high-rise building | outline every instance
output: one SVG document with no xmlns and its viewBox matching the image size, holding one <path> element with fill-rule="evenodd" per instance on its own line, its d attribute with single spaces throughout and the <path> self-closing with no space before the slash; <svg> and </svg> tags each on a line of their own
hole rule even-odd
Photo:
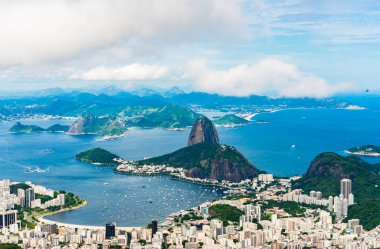
<svg viewBox="0 0 380 249">
<path fill-rule="evenodd" d="M 353 205 L 354 203 L 354 195 L 351 193 L 350 192 L 348 199 L 348 205 Z"/>
<path fill-rule="evenodd" d="M 36 200 L 35 199 L 35 194 L 34 189 L 30 188 L 28 189 L 26 189 L 25 196 L 25 207 L 26 207 L 30 208 L 31 206 L 32 201 Z"/>
<path fill-rule="evenodd" d="M 0 228 L 8 227 L 13 224 L 16 224 L 17 222 L 17 210 L 12 210 L 6 211 L 4 210 L 0 212 Z"/>
<path fill-rule="evenodd" d="M 44 232 L 48 233 L 49 234 L 58 234 L 58 228 L 56 224 L 43 224 L 41 227 L 41 231 Z"/>
<path fill-rule="evenodd" d="M 329 196 L 328 201 L 328 209 L 330 212 L 333 211 L 334 203 L 334 198 L 331 196 Z"/>
<path fill-rule="evenodd" d="M 17 196 L 19 201 L 18 202 L 21 207 L 25 207 L 25 190 L 20 188 L 20 189 L 17 190 Z"/>
<path fill-rule="evenodd" d="M 116 224 L 112 222 L 108 222 L 107 224 L 106 222 L 106 226 L 105 237 L 106 239 L 110 239 L 114 237 L 115 237 L 116 233 Z"/>
<path fill-rule="evenodd" d="M 153 237 L 157 232 L 158 224 L 157 225 L 157 220 L 153 220 L 152 223 L 152 239 Z"/>
<path fill-rule="evenodd" d="M 348 200 L 349 196 L 350 193 L 351 195 L 352 189 L 352 181 L 349 179 L 342 179 L 340 182 L 340 192 L 343 196 L 343 198 Z"/>
</svg>

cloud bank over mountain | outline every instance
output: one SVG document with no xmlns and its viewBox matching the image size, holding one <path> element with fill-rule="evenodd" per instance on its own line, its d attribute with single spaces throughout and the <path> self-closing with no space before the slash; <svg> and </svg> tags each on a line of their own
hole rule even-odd
<svg viewBox="0 0 380 249">
<path fill-rule="evenodd" d="M 71 76 L 72 79 L 93 80 L 149 80 L 158 79 L 162 77 L 167 73 L 168 69 L 163 66 L 143 64 L 134 63 L 134 64 L 127 65 L 119 67 L 112 68 L 103 66 L 92 69 L 79 74 L 75 74 Z"/>
<path fill-rule="evenodd" d="M 194 60 L 189 63 L 187 69 L 187 75 L 195 80 L 195 86 L 198 90 L 226 95 L 241 96 L 248 96 L 253 94 L 269 96 L 274 98 L 281 97 L 313 97 L 318 98 L 327 97 L 340 92 L 349 90 L 352 88 L 351 84 L 343 84 L 331 85 L 325 80 L 313 74 L 302 72 L 294 65 L 278 59 L 270 58 L 266 58 L 254 64 L 242 64 L 223 70 L 213 69 L 208 66 L 205 60 Z"/>
</svg>

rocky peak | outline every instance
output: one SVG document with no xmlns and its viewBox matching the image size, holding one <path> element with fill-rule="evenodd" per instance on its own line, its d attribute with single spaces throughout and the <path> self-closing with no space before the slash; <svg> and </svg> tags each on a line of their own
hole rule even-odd
<svg viewBox="0 0 380 249">
<path fill-rule="evenodd" d="M 87 114 L 81 117 L 72 124 L 67 133 L 72 134 L 79 134 L 84 133 L 84 129 L 85 127 L 93 125 L 96 121 L 96 117 L 91 114 Z"/>
<path fill-rule="evenodd" d="M 212 144 L 219 144 L 219 139 L 218 134 L 212 122 L 207 118 L 202 116 L 203 117 L 198 118 L 194 124 L 191 130 L 188 141 L 188 146 L 193 146 L 191 145 L 202 143 L 204 142 Z"/>
</svg>

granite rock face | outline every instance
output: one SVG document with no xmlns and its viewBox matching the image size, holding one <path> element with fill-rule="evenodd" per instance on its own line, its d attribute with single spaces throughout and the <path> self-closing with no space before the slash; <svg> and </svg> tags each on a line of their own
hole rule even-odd
<svg viewBox="0 0 380 249">
<path fill-rule="evenodd" d="M 91 114 L 86 114 L 73 123 L 67 133 L 72 135 L 81 134 L 96 134 L 105 136 L 106 135 L 115 136 L 123 134 L 127 129 L 123 123 L 120 120 L 107 117 L 96 117 Z"/>
<path fill-rule="evenodd" d="M 90 114 L 87 114 L 81 117 L 76 121 L 72 124 L 67 133 L 72 134 L 81 134 L 86 133 L 86 128 L 95 125 L 96 121 L 96 117 Z"/>
<path fill-rule="evenodd" d="M 215 155 L 207 160 L 200 160 L 199 165 L 200 163 L 201 167 L 196 167 L 190 168 L 186 175 L 193 178 L 210 179 L 221 181 L 221 180 L 225 180 L 233 182 L 239 182 L 246 179 L 250 179 L 259 175 L 261 171 L 256 168 L 255 166 L 233 147 L 228 146 L 224 145 L 217 145 L 217 146 L 213 153 Z"/>
<path fill-rule="evenodd" d="M 207 118 L 202 116 L 202 117 L 198 118 L 192 128 L 189 136 L 188 143 L 187 145 L 190 146 L 201 143 L 205 142 L 211 144 L 219 144 L 219 139 L 218 134 L 212 122 Z"/>
</svg>

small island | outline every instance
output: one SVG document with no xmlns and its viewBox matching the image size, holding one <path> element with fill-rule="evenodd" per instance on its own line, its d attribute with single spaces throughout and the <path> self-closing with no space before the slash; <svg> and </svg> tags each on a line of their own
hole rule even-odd
<svg viewBox="0 0 380 249">
<path fill-rule="evenodd" d="M 354 147 L 344 151 L 347 154 L 357 155 L 360 156 L 379 157 L 380 157 L 380 147 L 373 145 L 367 145 L 365 146 L 360 146 Z"/>
<path fill-rule="evenodd" d="M 92 148 L 94 149 L 87 150 L 76 155 L 76 160 L 77 160 L 95 165 L 108 166 L 117 166 L 121 164 L 122 159 L 118 156 L 106 150 L 99 148 Z"/>
<path fill-rule="evenodd" d="M 50 126 L 45 129 L 39 126 L 35 125 L 25 125 L 20 122 L 16 122 L 9 130 L 10 133 L 25 133 L 44 132 L 67 132 L 69 128 L 70 127 L 66 125 L 56 124 Z"/>
<path fill-rule="evenodd" d="M 9 130 L 9 132 L 14 133 L 24 133 L 41 132 L 46 130 L 36 125 L 24 125 L 19 122 L 16 122 Z"/>
<path fill-rule="evenodd" d="M 215 126 L 231 127 L 247 125 L 249 122 L 249 121 L 243 118 L 239 117 L 234 114 L 228 114 L 214 121 Z"/>
</svg>

